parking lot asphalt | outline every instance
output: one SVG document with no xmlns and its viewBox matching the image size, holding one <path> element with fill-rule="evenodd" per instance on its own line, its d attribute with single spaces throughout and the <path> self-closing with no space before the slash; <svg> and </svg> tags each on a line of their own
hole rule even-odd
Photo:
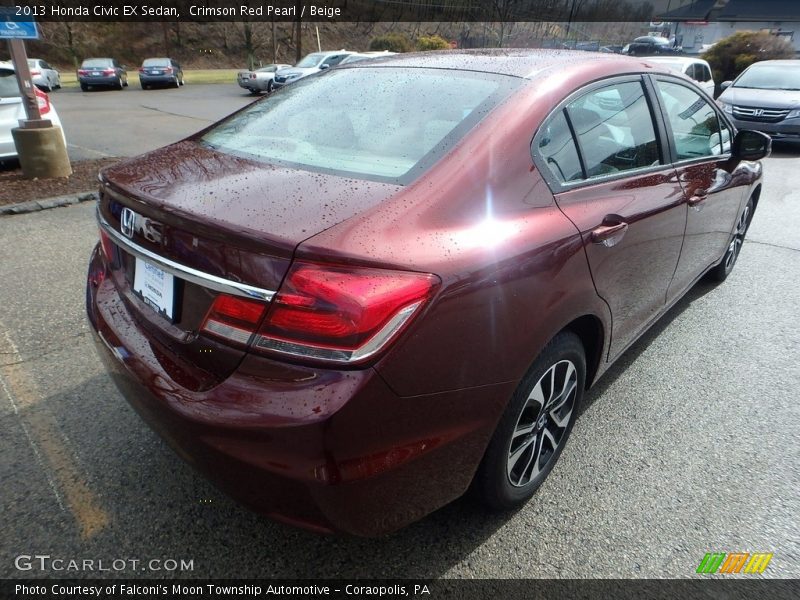
<svg viewBox="0 0 800 600">
<path fill-rule="evenodd" d="M 79 88 L 65 88 L 51 94 L 51 99 L 62 121 L 71 161 L 116 156 L 134 156 L 179 140 L 203 128 L 257 99 L 232 81 L 230 85 L 186 85 L 180 88 L 142 90 L 137 86 L 131 85 L 122 91 L 100 89 L 83 93 Z"/>
<path fill-rule="evenodd" d="M 119 575 L 134 577 L 415 577 L 423 578 L 620 577 L 691 577 L 706 552 L 773 552 L 765 577 L 800 577 L 800 454 L 798 392 L 800 385 L 800 323 L 798 316 L 800 269 L 800 193 L 793 184 L 800 150 L 780 150 L 766 161 L 766 186 L 739 263 L 726 283 L 715 287 L 700 283 L 626 354 L 589 394 L 561 461 L 532 501 L 513 514 L 489 515 L 465 498 L 384 539 L 323 537 L 270 522 L 229 500 L 179 459 L 133 412 L 107 377 L 94 352 L 83 309 L 86 262 L 97 237 L 93 203 L 0 218 L 0 481 L 1 577 L 73 577 Z M 70 141 L 95 151 L 126 155 L 150 148 L 140 128 L 150 117 L 160 144 L 178 138 L 250 98 L 233 89 L 228 105 L 188 88 L 161 92 L 58 93 L 56 99 Z M 94 570 L 67 572 L 27 567 L 17 557 L 38 554 L 66 560 L 94 560 Z M 82 133 L 73 116 L 89 101 L 107 101 L 136 116 L 121 118 L 117 109 L 91 110 L 98 128 Z M 164 560 L 191 561 L 192 569 L 167 570 Z M 108 568 L 116 558 L 126 561 L 122 569 L 98 573 L 98 560 Z M 158 110 L 141 108 L 157 97 Z M 127 140 L 126 150 L 120 150 L 118 134 Z"/>
</svg>

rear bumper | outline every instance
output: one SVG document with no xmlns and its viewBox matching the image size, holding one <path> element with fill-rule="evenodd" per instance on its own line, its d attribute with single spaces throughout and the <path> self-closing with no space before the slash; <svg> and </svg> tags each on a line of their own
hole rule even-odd
<svg viewBox="0 0 800 600">
<path fill-rule="evenodd" d="M 4 137 L 0 137 L 0 159 L 12 158 L 17 156 L 17 152 L 15 144 L 13 139 L 9 136 L 8 138 Z"/>
<path fill-rule="evenodd" d="M 800 118 L 786 119 L 776 123 L 767 123 L 755 121 L 749 121 L 737 119 L 728 115 L 732 120 L 737 129 L 743 129 L 760 131 L 768 135 L 777 140 L 793 140 L 800 141 Z"/>
<path fill-rule="evenodd" d="M 248 506 L 275 519 L 322 532 L 340 531 L 367 537 L 387 533 L 413 522 L 461 495 L 469 485 L 511 390 L 507 384 L 413 397 L 397 397 L 373 369 L 341 371 L 295 366 L 248 354 L 234 374 L 210 390 L 195 393 L 181 386 L 161 364 L 164 354 L 136 323 L 108 278 L 102 281 L 91 274 L 103 271 L 97 248 L 92 257 L 86 298 L 88 315 L 99 354 L 120 391 L 137 412 L 185 459 L 226 492 Z"/>
<path fill-rule="evenodd" d="M 139 74 L 140 83 L 145 84 L 173 84 L 175 81 L 175 75 L 147 75 Z"/>
<path fill-rule="evenodd" d="M 82 84 L 92 86 L 116 86 L 120 79 L 117 75 L 112 76 L 92 77 L 78 77 L 79 84 Z"/>
<path fill-rule="evenodd" d="M 270 79 L 266 81 L 252 80 L 238 80 L 239 86 L 245 89 L 252 90 L 266 91 L 269 86 Z"/>
</svg>

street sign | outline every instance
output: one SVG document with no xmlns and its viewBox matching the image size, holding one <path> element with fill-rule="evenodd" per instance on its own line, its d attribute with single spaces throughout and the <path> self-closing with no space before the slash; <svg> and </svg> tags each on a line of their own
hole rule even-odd
<svg viewBox="0 0 800 600">
<path fill-rule="evenodd" d="M 38 39 L 39 35 L 36 23 L 32 21 L 32 17 L 26 16 L 16 16 L 17 9 L 13 7 L 0 7 L 0 39 Z"/>
</svg>

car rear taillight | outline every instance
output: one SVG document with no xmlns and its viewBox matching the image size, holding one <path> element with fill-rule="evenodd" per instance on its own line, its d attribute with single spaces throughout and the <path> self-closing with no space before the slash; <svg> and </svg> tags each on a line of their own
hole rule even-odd
<svg viewBox="0 0 800 600">
<path fill-rule="evenodd" d="M 43 92 L 37 88 L 34 89 L 37 100 L 37 103 L 39 107 L 40 114 L 44 115 L 50 112 L 51 106 L 47 94 Z"/>
<path fill-rule="evenodd" d="M 220 294 L 214 301 L 205 318 L 201 327 L 202 331 L 245 346 L 255 332 L 267 306 L 262 302 L 225 294 Z"/>
<path fill-rule="evenodd" d="M 36 76 L 41 75 L 41 71 L 35 70 L 29 72 L 31 76 Z"/>
<path fill-rule="evenodd" d="M 104 75 L 112 75 L 116 72 L 112 69 L 106 69 L 102 71 Z"/>
<path fill-rule="evenodd" d="M 171 67 L 167 67 L 164 69 L 165 73 L 171 73 L 173 72 L 173 68 Z"/>
<path fill-rule="evenodd" d="M 109 236 L 101 227 L 100 232 L 100 239 L 102 252 L 108 263 L 112 263 L 114 260 L 114 244 Z"/>
<path fill-rule="evenodd" d="M 292 266 L 271 306 L 254 345 L 255 349 L 264 352 L 343 363 L 352 363 L 368 358 L 381 350 L 406 327 L 430 297 L 440 280 L 434 275 L 392 270 L 324 265 L 300 262 L 295 262 Z"/>
<path fill-rule="evenodd" d="M 256 79 L 257 77 L 255 73 L 250 73 L 249 76 L 250 79 Z"/>
<path fill-rule="evenodd" d="M 90 72 L 89 71 L 84 69 L 80 69 L 77 71 L 78 75 L 86 75 Z"/>
<path fill-rule="evenodd" d="M 146 70 L 142 67 L 139 67 L 138 70 L 139 73 L 142 73 Z"/>
</svg>

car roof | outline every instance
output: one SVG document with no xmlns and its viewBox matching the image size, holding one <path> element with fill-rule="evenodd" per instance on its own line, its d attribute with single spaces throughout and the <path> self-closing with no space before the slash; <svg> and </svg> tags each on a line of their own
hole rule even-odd
<svg viewBox="0 0 800 600">
<path fill-rule="evenodd" d="M 800 67 L 800 60 L 794 59 L 774 59 L 772 60 L 767 60 L 761 61 L 754 63 L 747 68 L 749 68 L 760 65 L 768 65 L 772 66 L 779 65 L 783 65 L 798 68 Z"/>
<path fill-rule="evenodd" d="M 653 62 L 661 64 L 679 64 L 686 65 L 694 63 L 699 63 L 708 65 L 707 61 L 699 58 L 680 56 L 662 56 L 658 57 L 647 57 L 646 62 Z"/>
<path fill-rule="evenodd" d="M 534 49 L 478 49 L 476 50 L 447 50 L 397 54 L 383 57 L 378 61 L 361 61 L 345 64 L 345 68 L 383 68 L 387 67 L 424 68 L 484 72 L 529 79 L 535 79 L 539 74 L 556 68 L 562 70 L 569 69 L 579 70 L 592 64 L 609 66 L 617 65 L 622 72 L 653 70 L 653 66 L 644 58 L 622 56 L 617 54 L 568 50 Z M 666 73 L 671 72 L 665 67 L 659 66 L 655 68 Z"/>
</svg>

